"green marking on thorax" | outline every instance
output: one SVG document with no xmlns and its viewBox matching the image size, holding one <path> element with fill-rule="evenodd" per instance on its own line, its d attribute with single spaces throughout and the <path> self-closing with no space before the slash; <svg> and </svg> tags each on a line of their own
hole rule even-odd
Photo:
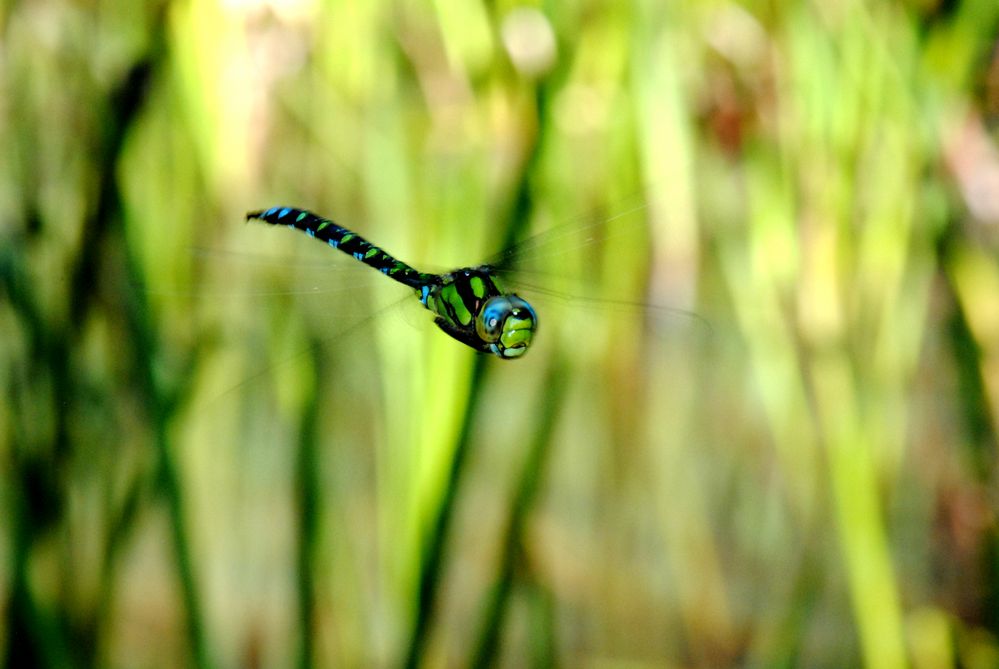
<svg viewBox="0 0 999 669">
<path fill-rule="evenodd" d="M 461 325 L 467 325 L 472 321 L 472 316 L 458 292 L 457 287 L 453 284 L 449 284 L 441 289 L 440 293 L 441 299 L 445 300 L 454 309 L 457 319 Z"/>
<path fill-rule="evenodd" d="M 477 276 L 475 276 L 470 279 L 470 286 L 475 297 L 480 299 L 484 297 L 485 293 L 485 285 L 482 279 Z"/>
</svg>

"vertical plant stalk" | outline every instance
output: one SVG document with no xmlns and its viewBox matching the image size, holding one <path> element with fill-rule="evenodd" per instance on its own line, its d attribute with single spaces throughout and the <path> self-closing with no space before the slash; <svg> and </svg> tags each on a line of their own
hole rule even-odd
<svg viewBox="0 0 999 669">
<path fill-rule="evenodd" d="M 444 570 L 444 550 L 462 479 L 482 386 L 487 375 L 489 356 L 475 355 L 470 377 L 469 392 L 459 437 L 449 469 L 443 495 L 422 552 L 418 581 L 417 605 L 408 648 L 404 660 L 404 666 L 413 669 L 419 666 L 428 641 L 432 621 L 436 608 L 439 586 Z M 546 122 L 549 97 L 548 85 L 541 85 L 537 90 L 535 100 L 535 114 L 539 127 L 528 149 L 515 189 L 503 228 L 505 232 L 503 248 L 510 246 L 526 227 L 532 207 L 530 184 L 539 164 L 541 148 L 542 124 Z"/>
<path fill-rule="evenodd" d="M 128 126 L 122 125 L 117 149 L 102 171 L 101 195 L 97 209 L 96 224 L 115 234 L 120 244 L 119 251 L 125 277 L 126 306 L 125 315 L 134 357 L 133 366 L 149 419 L 157 458 L 156 473 L 156 491 L 163 496 L 167 507 L 178 578 L 184 609 L 185 622 L 192 665 L 200 668 L 210 666 L 193 561 L 185 524 L 185 503 L 180 476 L 168 434 L 169 419 L 176 405 L 176 394 L 165 391 L 155 377 L 153 366 L 159 354 L 159 346 L 147 299 L 141 288 L 141 272 L 130 251 L 125 235 L 121 194 L 115 174 L 122 140 Z M 134 67 L 124 89 L 129 125 L 136 119 L 143 103 L 148 99 L 146 92 L 166 53 L 165 18 L 161 13 L 150 53 Z M 85 266 L 78 274 L 86 274 Z M 79 281 L 75 285 L 86 285 Z"/>
<path fill-rule="evenodd" d="M 127 138 L 149 100 L 149 90 L 167 58 L 166 13 L 168 5 L 164 2 L 154 9 L 149 48 L 133 65 L 109 96 L 108 109 L 94 162 L 97 179 L 96 200 L 91 212 L 85 217 L 81 244 L 72 273 L 71 290 L 68 301 L 68 337 L 79 331 L 100 296 L 94 288 L 105 264 L 112 267 L 111 274 L 121 276 L 124 293 L 121 312 L 125 328 L 124 339 L 130 346 L 132 382 L 146 413 L 156 458 L 151 488 L 163 497 L 167 507 L 192 667 L 208 667 L 209 663 L 191 552 L 185 527 L 185 507 L 180 478 L 168 434 L 169 420 L 177 405 L 177 390 L 169 391 L 155 378 L 154 365 L 160 353 L 156 329 L 145 294 L 141 290 L 141 271 L 127 244 L 121 193 L 117 177 L 117 171 Z M 106 625 L 108 602 L 112 595 L 116 557 L 124 545 L 145 494 L 146 484 L 137 481 L 117 518 L 113 519 L 105 546 L 97 623 Z M 92 649 L 104 630 L 95 626 L 86 645 Z M 94 662 L 93 654 L 80 650 L 83 663 Z M 60 416 L 69 413 L 63 405 Z"/>
<path fill-rule="evenodd" d="M 565 391 L 568 368 L 560 351 L 549 365 L 545 381 L 545 408 L 538 424 L 518 482 L 506 524 L 496 580 L 484 604 L 478 637 L 467 667 L 489 667 L 494 665 L 499 655 L 499 642 L 512 590 L 517 578 L 516 571 L 523 558 L 525 528 L 528 515 L 534 504 L 540 484 L 544 480 L 551 451 L 551 438 L 559 416 Z M 547 657 L 552 657 L 553 649 L 547 647 Z"/>
<path fill-rule="evenodd" d="M 314 639 L 316 626 L 315 612 L 316 608 L 315 561 L 319 523 L 320 495 L 320 481 L 318 465 L 319 398 L 324 396 L 322 381 L 324 377 L 320 342 L 314 341 L 310 349 L 313 353 L 311 369 L 313 378 L 312 391 L 307 394 L 306 404 L 302 412 L 299 433 L 299 444 L 296 466 L 296 497 L 298 520 L 297 575 L 299 634 L 298 666 L 302 669 L 309 669 L 315 665 Z"/>
<path fill-rule="evenodd" d="M 93 617 L 75 625 L 63 612 L 50 617 L 39 607 L 26 583 L 32 547 L 60 517 L 54 515 L 45 522 L 35 522 L 37 496 L 31 492 L 33 461 L 17 461 L 13 477 L 22 483 L 16 497 L 22 507 L 12 540 L 14 596 L 9 606 L 5 663 L 12 667 L 33 656 L 44 666 L 95 665 L 99 640 L 106 627 L 116 558 L 136 518 L 136 502 L 144 497 L 139 491 L 154 482 L 167 499 L 194 667 L 208 666 L 183 518 L 180 488 L 167 439 L 168 416 L 175 402 L 155 380 L 152 367 L 159 351 L 144 295 L 137 289 L 139 273 L 125 242 L 122 201 L 116 173 L 129 131 L 133 128 L 147 102 L 149 88 L 166 58 L 166 3 L 154 9 L 149 47 L 110 92 L 99 136 L 94 143 L 93 171 L 96 176 L 95 201 L 83 220 L 82 240 L 73 264 L 65 317 L 47 323 L 37 308 L 31 285 L 19 279 L 16 257 L 6 259 L 4 285 L 38 347 L 34 366 L 46 366 L 51 382 L 54 421 L 52 456 L 46 471 L 58 472 L 72 445 L 68 421 L 73 412 L 77 382 L 69 355 L 94 305 L 113 304 L 116 300 L 101 301 L 95 288 L 103 266 L 113 266 L 114 272 L 127 278 L 125 299 L 121 311 L 126 330 L 122 339 L 130 345 L 133 362 L 131 379 L 145 408 L 157 457 L 156 478 L 139 485 L 111 523 L 102 558 L 100 593 Z M 43 229 L 34 201 L 25 203 L 28 230 Z M 61 515 L 61 489 L 51 488 L 55 512 Z"/>
<path fill-rule="evenodd" d="M 465 464 L 471 445 L 472 426 L 477 409 L 482 386 L 487 373 L 488 355 L 475 354 L 461 431 L 448 472 L 443 494 L 428 538 L 422 551 L 417 595 L 418 601 L 410 642 L 404 664 L 408 668 L 414 669 L 419 666 L 429 638 L 431 624 L 436 610 L 440 581 L 445 570 L 444 551 L 465 468 Z"/>
<path fill-rule="evenodd" d="M 957 242 L 958 224 L 953 220 L 948 222 L 937 244 L 937 260 L 952 309 L 945 326 L 952 353 L 960 400 L 957 404 L 968 435 L 965 458 L 973 475 L 986 490 L 994 488 L 996 479 L 995 453 L 999 448 L 999 439 L 991 415 L 984 373 L 982 352 L 969 323 L 966 305 L 962 300 L 953 277 L 954 247 Z M 982 575 L 977 586 L 976 605 L 983 624 L 991 633 L 999 635 L 999 533 L 993 523 L 982 530 L 979 564 Z"/>
<path fill-rule="evenodd" d="M 64 502 L 53 472 L 46 476 L 44 472 L 56 469 L 52 464 L 18 446 L 30 431 L 16 422 L 22 399 L 12 386 L 7 399 L 13 408 L 14 417 L 9 428 L 14 446 L 10 466 L 12 483 L 8 494 L 11 524 L 8 594 L 4 615 L 5 634 L 3 666 L 13 668 L 25 666 L 54 667 L 71 666 L 71 634 L 64 619 L 44 611 L 35 600 L 30 587 L 29 571 L 32 548 L 58 521 Z M 59 345 L 43 318 L 31 288 L 31 282 L 20 256 L 8 248 L 1 248 L 0 253 L 0 295 L 4 295 L 23 322 L 31 344 L 31 365 L 39 368 L 48 362 L 50 375 L 55 379 L 59 355 L 53 348 Z M 53 403 L 60 394 L 53 389 Z"/>
</svg>

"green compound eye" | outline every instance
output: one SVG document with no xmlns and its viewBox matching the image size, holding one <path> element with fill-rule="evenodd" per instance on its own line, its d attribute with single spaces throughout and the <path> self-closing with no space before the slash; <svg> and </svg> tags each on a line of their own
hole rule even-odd
<svg viewBox="0 0 999 669">
<path fill-rule="evenodd" d="M 498 296 L 489 299 L 482 308 L 476 321 L 476 329 L 479 336 L 490 345 L 490 351 L 499 357 L 509 359 L 522 356 L 530 345 L 533 335 L 537 328 L 537 317 L 531 305 L 518 296 L 510 294 Z"/>
</svg>

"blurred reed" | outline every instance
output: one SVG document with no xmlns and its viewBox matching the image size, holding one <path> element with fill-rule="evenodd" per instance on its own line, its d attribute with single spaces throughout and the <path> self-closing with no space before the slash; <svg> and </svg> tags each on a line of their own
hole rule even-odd
<svg viewBox="0 0 999 669">
<path fill-rule="evenodd" d="M 0 5 L 0 266 L 0 454 L 1 653 L 6 666 L 629 666 L 990 667 L 999 659 L 996 467 L 999 367 L 998 6 L 993 2 L 614 3 L 205 1 L 72 3 L 43 0 Z M 283 202 L 325 213 L 420 268 L 467 266 L 546 228 L 561 245 L 534 276 L 541 322 L 536 349 L 514 364 L 480 357 L 390 306 L 406 294 L 299 235 L 242 224 L 245 211 Z M 580 243 L 558 225 L 581 219 L 594 243 Z M 695 312 L 702 322 L 638 302 Z M 576 301 L 569 277 L 585 268 Z"/>
</svg>

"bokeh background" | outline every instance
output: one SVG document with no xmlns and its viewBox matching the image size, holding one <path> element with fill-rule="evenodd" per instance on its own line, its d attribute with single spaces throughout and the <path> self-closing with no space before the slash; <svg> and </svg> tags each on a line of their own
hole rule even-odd
<svg viewBox="0 0 999 669">
<path fill-rule="evenodd" d="M 999 553 L 996 430 L 999 407 L 999 8 L 995 0 L 614 2 L 239 0 L 4 0 L 0 5 L 0 650 L 6 667 L 456 667 L 999 667 Z M 282 204 L 303 206 L 334 218 L 422 269 L 474 264 L 515 243 L 523 251 L 520 293 L 534 302 L 542 322 L 534 349 L 515 363 L 479 356 L 439 333 L 401 287 L 298 233 L 242 222 L 246 211 Z"/>
</svg>

